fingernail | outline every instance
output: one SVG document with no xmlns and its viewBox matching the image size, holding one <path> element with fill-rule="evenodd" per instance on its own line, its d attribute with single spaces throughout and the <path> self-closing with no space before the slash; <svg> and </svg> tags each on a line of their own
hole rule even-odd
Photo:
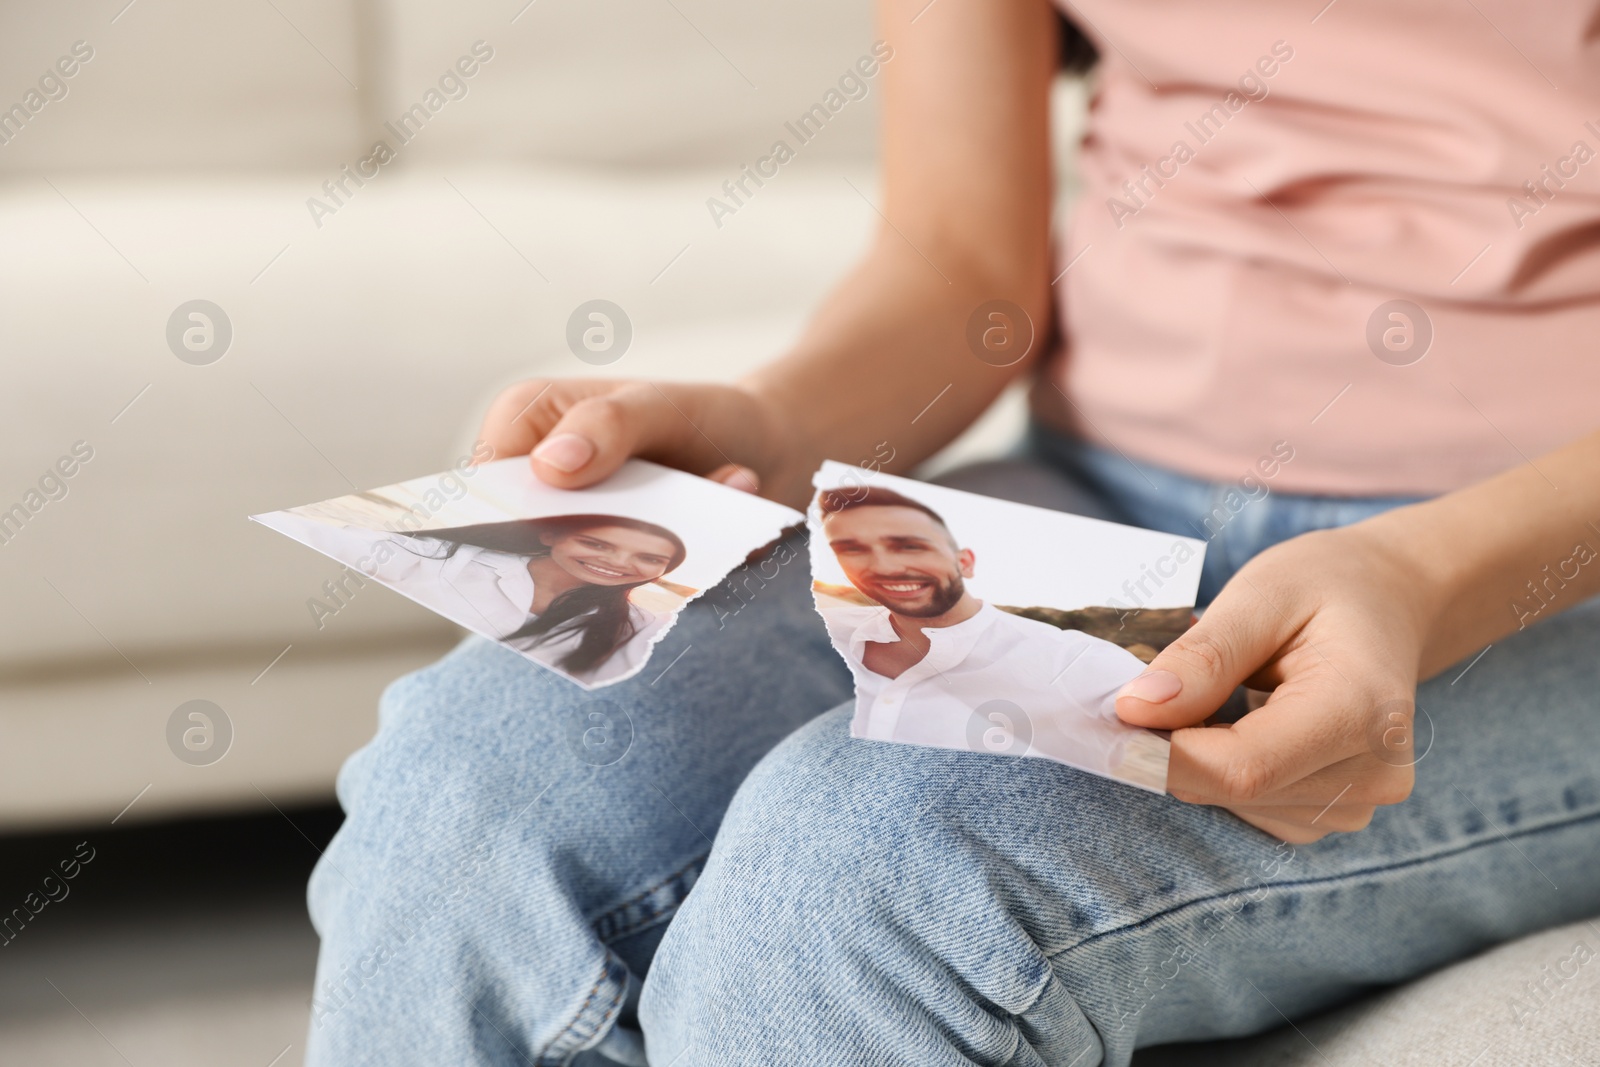
<svg viewBox="0 0 1600 1067">
<path fill-rule="evenodd" d="M 561 433 L 546 439 L 533 451 L 532 457 L 564 473 L 571 473 L 586 465 L 595 455 L 595 447 L 588 439 L 573 433 Z"/>
<path fill-rule="evenodd" d="M 1164 670 L 1149 670 L 1130 681 L 1117 694 L 1117 699 L 1126 696 L 1155 704 L 1163 703 L 1178 695 L 1182 688 L 1182 681 L 1175 673 Z"/>
<path fill-rule="evenodd" d="M 721 484 L 753 494 L 759 493 L 759 478 L 754 471 L 746 467 L 735 465 L 720 472 L 712 479 Z"/>
</svg>

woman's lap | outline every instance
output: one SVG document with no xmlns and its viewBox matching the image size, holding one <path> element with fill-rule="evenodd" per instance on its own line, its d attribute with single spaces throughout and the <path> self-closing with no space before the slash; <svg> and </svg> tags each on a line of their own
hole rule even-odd
<svg viewBox="0 0 1600 1067">
<path fill-rule="evenodd" d="M 1456 682 L 1448 672 L 1418 694 L 1436 729 L 1410 802 L 1382 811 L 1369 830 L 1290 851 L 1220 811 L 1190 807 L 1049 763 L 848 740 L 839 710 L 778 741 L 849 695 L 849 679 L 809 604 L 803 551 L 769 578 L 758 573 L 693 605 L 638 679 L 589 695 L 478 639 L 386 692 L 379 735 L 341 773 L 340 796 L 350 817 L 311 884 L 312 913 L 324 938 L 309 1062 L 561 1062 L 626 1016 L 627 974 L 652 968 L 643 1010 L 656 1062 L 1057 1063 L 1122 1063 L 1133 1044 L 1253 1030 L 1535 927 L 1600 908 L 1573 868 L 1600 843 L 1596 756 L 1600 718 L 1589 713 L 1600 670 L 1587 653 L 1600 637 L 1595 604 L 1495 647 Z M 1058 506 L 1138 509 L 1146 525 L 1172 527 L 1180 516 L 1152 514 L 1152 502 L 1185 496 L 1163 484 L 1144 500 L 1108 499 L 1105 470 L 1058 484 L 1060 462 L 984 472 L 979 483 L 998 495 L 1060 496 Z M 1229 516 L 1217 539 L 1292 528 L 1294 499 L 1267 495 Z M 610 1035 L 608 1049 L 627 1060 L 628 1028 Z M 699 878 L 653 965 L 656 941 Z"/>
<path fill-rule="evenodd" d="M 750 768 L 785 735 L 850 694 L 849 674 L 833 652 L 810 604 L 808 563 L 802 547 L 787 563 L 746 568 L 690 606 L 638 677 L 588 694 L 485 639 L 470 638 L 439 663 L 398 680 L 383 694 L 378 735 L 341 770 L 337 791 L 348 818 L 314 874 L 308 894 L 322 943 L 307 1062 L 337 1064 L 560 1062 L 617 1019 L 630 971 L 642 976 L 662 927 L 694 883 L 728 801 Z"/>
<path fill-rule="evenodd" d="M 1592 866 L 1600 845 L 1600 724 L 1591 699 L 1600 671 L 1587 653 L 1600 637 L 1600 602 L 1496 647 L 1455 683 L 1447 672 L 1418 693 L 1436 728 L 1410 801 L 1381 811 L 1367 830 L 1291 849 L 1216 809 L 1188 806 L 1045 762 L 850 740 L 847 709 L 835 710 L 789 737 L 751 773 L 731 806 L 701 881 L 667 933 L 645 991 L 643 1014 L 654 1060 L 687 1064 L 749 1063 L 748 1048 L 769 1050 L 768 1062 L 967 1064 L 1125 1064 L 1135 1046 L 1259 1031 L 1534 929 L 1600 913 Z"/>
</svg>

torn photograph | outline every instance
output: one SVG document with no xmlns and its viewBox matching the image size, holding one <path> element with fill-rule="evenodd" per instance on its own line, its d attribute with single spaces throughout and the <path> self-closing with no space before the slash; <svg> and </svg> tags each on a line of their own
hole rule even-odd
<svg viewBox="0 0 1600 1067">
<path fill-rule="evenodd" d="M 601 484 L 577 492 L 545 485 L 533 475 L 524 456 L 475 465 L 463 461 L 447 472 L 250 518 L 315 549 L 475 633 L 491 638 L 588 689 L 609 685 L 637 674 L 685 605 L 803 517 L 787 507 L 646 461 L 632 460 Z"/>
<path fill-rule="evenodd" d="M 1039 508 L 829 462 L 814 477 L 815 494 L 808 515 L 815 601 L 834 646 L 855 675 L 856 709 L 850 732 L 856 738 L 1050 759 L 1155 792 L 1165 792 L 1170 745 L 1164 734 L 1124 724 L 1114 714 L 1115 693 L 1190 625 L 1206 545 L 1197 540 Z"/>
</svg>

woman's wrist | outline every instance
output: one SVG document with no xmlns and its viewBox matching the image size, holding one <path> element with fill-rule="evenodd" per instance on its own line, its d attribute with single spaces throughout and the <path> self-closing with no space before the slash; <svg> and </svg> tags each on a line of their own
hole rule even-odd
<svg viewBox="0 0 1600 1067">
<path fill-rule="evenodd" d="M 1422 655 L 1421 674 L 1426 678 L 1502 637 L 1557 614 L 1600 591 L 1600 445 L 1598 433 L 1488 480 L 1419 504 L 1398 508 L 1357 525 L 1368 538 L 1404 563 L 1409 596 L 1425 618 L 1427 638 Z"/>
<path fill-rule="evenodd" d="M 779 502 L 802 508 L 809 499 L 811 474 L 824 457 L 800 419 L 795 416 L 799 406 L 792 396 L 786 401 L 776 394 L 759 370 L 733 385 L 751 408 L 751 416 L 761 428 L 761 438 L 764 443 L 763 469 L 758 471 L 762 481 L 761 494 Z"/>
<path fill-rule="evenodd" d="M 1397 607 L 1409 616 L 1418 634 L 1419 675 L 1425 677 L 1458 658 L 1445 649 L 1450 645 L 1449 622 L 1454 606 L 1474 585 L 1473 569 L 1465 553 L 1438 550 L 1451 542 L 1439 534 L 1449 517 L 1440 513 L 1436 499 L 1396 508 L 1346 528 L 1359 539 L 1373 559 L 1381 560 L 1395 591 Z M 1434 666 L 1434 662 L 1442 655 L 1448 658 Z"/>
</svg>

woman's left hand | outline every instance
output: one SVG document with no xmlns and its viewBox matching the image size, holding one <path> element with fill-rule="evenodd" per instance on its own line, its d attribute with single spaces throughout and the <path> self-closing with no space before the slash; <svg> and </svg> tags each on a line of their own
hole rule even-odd
<svg viewBox="0 0 1600 1067">
<path fill-rule="evenodd" d="M 1224 807 L 1253 825 L 1291 844 L 1308 843 L 1333 832 L 1366 828 L 1377 807 L 1406 800 L 1414 784 L 1412 720 L 1419 669 L 1437 599 L 1418 574 L 1364 523 L 1295 537 L 1261 553 L 1238 572 L 1194 626 L 1155 658 L 1146 671 L 1122 689 L 1116 707 L 1120 719 L 1135 725 L 1173 731 L 1167 791 L 1182 801 Z M 1204 724 L 1241 684 L 1271 692 L 1265 704 L 1232 723 Z"/>
</svg>

